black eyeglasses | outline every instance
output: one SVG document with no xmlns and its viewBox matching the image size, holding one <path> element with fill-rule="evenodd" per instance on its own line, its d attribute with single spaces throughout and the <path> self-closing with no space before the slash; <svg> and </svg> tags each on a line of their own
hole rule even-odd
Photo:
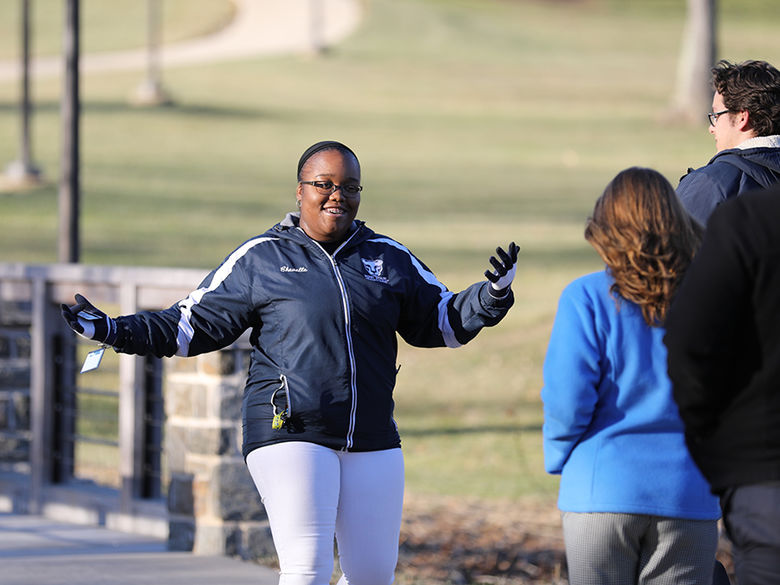
<svg viewBox="0 0 780 585">
<path fill-rule="evenodd" d="M 731 110 L 727 109 L 717 112 L 711 112 L 707 114 L 707 115 L 710 125 L 714 126 L 716 122 L 718 117 L 723 114 L 727 113 Z"/>
<path fill-rule="evenodd" d="M 319 193 L 323 195 L 330 195 L 340 189 L 343 195 L 348 198 L 356 197 L 361 192 L 363 187 L 360 185 L 351 184 L 343 185 L 337 185 L 327 179 L 326 181 L 301 181 L 298 183 L 303 184 L 312 185 L 317 191 Z"/>
</svg>

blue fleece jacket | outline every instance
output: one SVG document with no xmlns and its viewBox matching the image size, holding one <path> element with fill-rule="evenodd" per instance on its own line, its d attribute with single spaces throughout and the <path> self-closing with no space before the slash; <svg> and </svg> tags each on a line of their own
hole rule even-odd
<svg viewBox="0 0 780 585">
<path fill-rule="evenodd" d="M 614 279 L 605 271 L 582 276 L 567 286 L 561 295 L 544 365 L 544 419 L 543 432 L 545 467 L 550 474 L 561 474 L 558 506 L 563 511 L 632 513 L 691 519 L 714 519 L 720 516 L 718 501 L 710 492 L 709 486 L 693 462 L 685 445 L 684 432 L 666 372 L 666 349 L 662 342 L 665 329 L 646 325 L 637 305 L 609 292 Z"/>
</svg>

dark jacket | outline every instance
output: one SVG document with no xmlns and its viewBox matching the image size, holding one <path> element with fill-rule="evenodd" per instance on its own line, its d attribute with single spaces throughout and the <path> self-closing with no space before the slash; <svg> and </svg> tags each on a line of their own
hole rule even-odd
<svg viewBox="0 0 780 585">
<path fill-rule="evenodd" d="M 284 221 L 240 246 L 187 297 L 168 309 L 117 318 L 121 340 L 116 350 L 136 354 L 193 356 L 228 346 L 249 328 L 253 348 L 243 400 L 244 456 L 261 445 L 286 441 L 309 441 L 333 448 L 362 451 L 399 447 L 400 439 L 393 417 L 393 392 L 397 369 L 397 333 L 410 345 L 425 347 L 457 347 L 471 340 L 483 327 L 498 324 L 514 301 L 511 293 L 500 299 L 491 296 L 488 282 L 477 283 L 454 295 L 404 246 L 356 221 L 352 235 L 331 255 L 298 227 L 299 214 L 289 214 Z M 282 428 L 271 428 L 274 415 L 273 399 L 277 412 L 288 411 Z"/>
<path fill-rule="evenodd" d="M 702 246 L 685 276 L 666 321 L 669 375 L 673 383 L 673 392 L 686 428 L 686 439 L 691 454 L 717 494 L 728 487 L 780 480 L 780 228 L 780 187 L 769 191 L 750 193 L 724 203 L 712 214 Z"/>
<path fill-rule="evenodd" d="M 724 150 L 716 154 L 707 165 L 698 169 L 689 169 L 687 174 L 682 177 L 676 191 L 684 207 L 701 225 L 706 226 L 708 218 L 717 205 L 728 199 L 759 188 L 767 188 L 780 182 L 780 148 L 767 148 L 763 147 L 742 149 L 736 148 Z"/>
</svg>

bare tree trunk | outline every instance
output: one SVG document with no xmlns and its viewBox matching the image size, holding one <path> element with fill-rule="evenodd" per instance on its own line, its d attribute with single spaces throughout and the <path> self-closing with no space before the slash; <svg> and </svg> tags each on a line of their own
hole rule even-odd
<svg viewBox="0 0 780 585">
<path fill-rule="evenodd" d="M 79 120 L 80 114 L 79 91 L 79 0 L 66 0 L 66 12 L 64 38 L 64 60 L 63 93 L 61 105 L 62 130 L 61 171 L 59 190 L 59 225 L 58 256 L 60 262 L 75 263 L 79 262 L 79 204 L 80 190 L 79 167 L 80 162 L 79 145 Z"/>
<path fill-rule="evenodd" d="M 21 83 L 20 116 L 21 125 L 20 140 L 20 152 L 19 159 L 9 165 L 6 174 L 12 183 L 21 185 L 26 184 L 34 184 L 40 182 L 40 170 L 33 164 L 30 131 L 31 107 L 30 90 L 30 0 L 21 0 L 21 65 L 22 78 Z"/>
<path fill-rule="evenodd" d="M 22 73 L 22 93 L 21 108 L 22 120 L 21 159 L 25 168 L 31 168 L 31 154 L 30 129 L 29 121 L 31 108 L 30 109 L 29 56 L 29 36 L 30 30 L 29 7 L 29 0 L 22 0 L 22 58 L 23 62 Z"/>
<path fill-rule="evenodd" d="M 715 63 L 717 51 L 716 32 L 716 0 L 687 0 L 687 15 L 677 72 L 676 91 L 672 102 L 671 114 L 674 118 L 691 122 L 704 122 L 706 113 L 710 110 L 713 91 L 711 85 L 711 70 Z"/>
<path fill-rule="evenodd" d="M 161 16 L 162 0 L 147 0 L 147 62 L 146 77 L 136 89 L 131 99 L 134 104 L 143 106 L 150 105 L 172 105 L 172 100 L 163 87 L 161 79 L 160 54 L 162 20 Z"/>
<path fill-rule="evenodd" d="M 309 31 L 310 53 L 313 55 L 319 55 L 325 51 L 325 40 L 323 35 L 325 15 L 325 11 L 321 0 L 309 0 Z"/>
</svg>

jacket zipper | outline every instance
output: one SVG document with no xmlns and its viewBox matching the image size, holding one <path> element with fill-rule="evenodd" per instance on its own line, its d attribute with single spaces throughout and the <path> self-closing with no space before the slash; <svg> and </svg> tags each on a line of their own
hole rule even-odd
<svg viewBox="0 0 780 585">
<path fill-rule="evenodd" d="M 353 438 L 356 422 L 357 395 L 356 378 L 356 372 L 353 341 L 351 334 L 350 308 L 344 281 L 335 258 L 336 254 L 360 231 L 356 230 L 353 234 L 334 251 L 333 256 L 329 254 L 314 240 L 313 240 L 323 251 L 330 262 L 339 288 L 342 299 L 342 305 L 344 313 L 345 327 L 345 332 L 350 370 L 350 380 L 351 404 L 347 434 L 345 438 L 346 442 L 343 451 L 349 451 L 353 445 Z"/>
</svg>

